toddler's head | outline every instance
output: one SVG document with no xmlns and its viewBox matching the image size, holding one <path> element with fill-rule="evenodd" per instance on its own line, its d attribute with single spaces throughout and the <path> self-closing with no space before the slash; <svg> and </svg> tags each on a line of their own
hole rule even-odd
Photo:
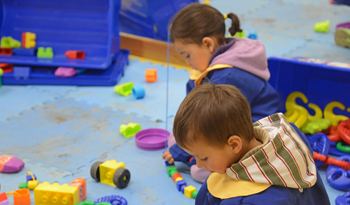
<svg viewBox="0 0 350 205">
<path fill-rule="evenodd" d="M 220 46 L 225 44 L 225 17 L 216 9 L 208 5 L 196 3 L 193 3 L 180 10 L 175 16 L 170 26 L 170 38 L 173 43 L 176 50 L 186 58 L 186 62 L 194 69 L 201 71 L 204 71 L 208 66 L 211 57 L 214 51 Z M 235 14 L 230 13 L 226 16 L 232 20 L 232 25 L 229 31 L 233 37 L 236 32 L 241 32 L 239 19 Z"/>
</svg>

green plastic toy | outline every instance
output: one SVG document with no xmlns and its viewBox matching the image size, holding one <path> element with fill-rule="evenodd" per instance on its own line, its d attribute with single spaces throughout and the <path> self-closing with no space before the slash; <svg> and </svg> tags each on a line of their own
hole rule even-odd
<svg viewBox="0 0 350 205">
<path fill-rule="evenodd" d="M 21 185 L 20 183 L 19 189 L 28 189 L 28 187 L 27 183 L 22 183 Z"/>
<path fill-rule="evenodd" d="M 76 204 L 77 205 L 94 205 L 96 204 L 92 201 L 83 201 Z"/>
<path fill-rule="evenodd" d="M 2 82 L 1 77 L 3 74 L 3 70 L 4 69 L 0 68 L 0 88 L 2 86 Z"/>
<path fill-rule="evenodd" d="M 304 124 L 301 128 L 301 131 L 306 134 L 312 134 L 312 135 L 318 132 L 328 129 L 331 125 L 331 120 L 327 119 L 317 119 L 315 120 L 309 121 Z"/>
<path fill-rule="evenodd" d="M 193 191 L 192 196 L 195 200 L 198 193 L 198 190 L 194 190 L 196 191 Z"/>
<path fill-rule="evenodd" d="M 129 82 L 127 83 L 123 83 L 125 84 L 118 85 L 114 87 L 115 92 L 119 94 L 124 96 L 128 96 L 128 95 L 132 94 L 132 89 L 134 86 L 133 82 Z"/>
<path fill-rule="evenodd" d="M 101 202 L 99 203 L 95 204 L 97 205 L 111 205 L 111 203 L 107 202 Z"/>
<path fill-rule="evenodd" d="M 40 58 L 53 58 L 54 54 L 52 48 L 50 47 L 45 48 L 43 47 L 39 47 L 37 53 L 37 57 Z"/>
<path fill-rule="evenodd" d="M 324 33 L 328 33 L 329 29 L 330 22 L 328 19 L 327 21 L 316 23 L 314 26 L 314 30 L 317 32 Z"/>
<path fill-rule="evenodd" d="M 11 37 L 2 37 L 1 40 L 1 47 L 4 48 L 20 48 L 21 46 L 21 45 L 20 41 L 16 40 Z"/>
<path fill-rule="evenodd" d="M 119 129 L 120 129 L 120 133 L 125 137 L 128 138 L 134 136 L 137 132 L 141 131 L 141 126 L 139 124 L 135 123 L 130 123 L 127 125 L 122 124 Z"/>
<path fill-rule="evenodd" d="M 176 167 L 174 166 L 167 166 L 167 173 L 169 177 L 172 177 L 173 173 L 176 173 L 177 171 Z"/>
<path fill-rule="evenodd" d="M 246 38 L 245 33 L 243 29 L 242 32 L 236 32 L 234 36 L 234 37 L 245 38 L 245 36 Z"/>
</svg>

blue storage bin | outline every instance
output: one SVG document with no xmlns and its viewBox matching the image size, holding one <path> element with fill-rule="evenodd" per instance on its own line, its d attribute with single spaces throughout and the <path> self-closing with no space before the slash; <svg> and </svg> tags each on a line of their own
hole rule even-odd
<svg viewBox="0 0 350 205">
<path fill-rule="evenodd" d="M 337 101 L 345 106 L 345 111 L 335 107 L 333 111 L 335 115 L 343 115 L 350 117 L 350 68 L 331 66 L 327 64 L 322 64 L 300 61 L 296 59 L 287 59 L 274 57 L 270 57 L 268 60 L 268 65 L 271 75 L 269 82 L 278 92 L 280 96 L 279 111 L 285 113 L 286 111 L 285 106 L 285 102 L 289 94 L 295 91 L 298 91 L 302 93 L 307 97 L 308 101 L 305 105 L 300 98 L 296 100 L 297 103 L 307 109 L 311 115 L 315 114 L 314 110 L 308 107 L 308 103 L 315 103 L 324 113 L 324 109 L 330 102 Z"/>
<path fill-rule="evenodd" d="M 87 69 L 82 73 L 75 76 L 66 78 L 54 76 L 56 75 L 54 73 L 57 68 L 47 67 L 33 67 L 30 72 L 28 78 L 24 79 L 18 79 L 14 76 L 14 72 L 6 73 L 1 76 L 3 85 L 67 85 L 90 86 L 109 86 L 116 85 L 117 83 L 124 74 L 124 69 L 128 62 L 128 58 L 130 51 L 121 49 L 118 53 L 115 61 L 106 69 Z"/>
<path fill-rule="evenodd" d="M 120 30 L 123 32 L 129 33 L 146 37 L 167 41 L 167 29 L 169 21 L 174 14 L 187 5 L 191 3 L 198 3 L 198 0 L 165 0 L 161 1 L 149 0 L 122 0 L 122 3 L 120 11 Z"/>
<path fill-rule="evenodd" d="M 105 69 L 110 66 L 112 61 L 116 59 L 120 48 L 120 40 L 118 24 L 118 16 L 121 0 L 16 0 L 3 0 L 0 4 L 0 37 L 9 36 L 21 42 L 22 32 L 31 32 L 36 34 L 36 48 L 41 47 L 53 47 L 54 58 L 38 58 L 35 56 L 20 56 L 16 55 L 10 56 L 4 56 L 0 55 L 0 62 L 17 65 L 58 67 L 58 66 L 95 69 Z M 85 51 L 86 59 L 82 60 L 67 59 L 64 53 L 68 50 L 80 50 Z"/>
</svg>

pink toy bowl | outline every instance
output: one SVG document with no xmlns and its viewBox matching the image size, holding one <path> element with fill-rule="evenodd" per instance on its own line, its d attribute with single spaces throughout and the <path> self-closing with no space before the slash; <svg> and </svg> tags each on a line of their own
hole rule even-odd
<svg viewBox="0 0 350 205">
<path fill-rule="evenodd" d="M 76 75 L 77 71 L 73 68 L 65 67 L 60 67 L 55 71 L 55 75 L 59 77 L 71 77 L 75 75 Z"/>
<path fill-rule="evenodd" d="M 166 145 L 165 144 L 170 134 L 171 133 L 163 129 L 155 128 L 149 128 L 151 129 L 146 129 L 136 133 L 135 138 L 136 145 L 141 149 L 146 150 L 157 150 L 165 148 Z"/>
</svg>

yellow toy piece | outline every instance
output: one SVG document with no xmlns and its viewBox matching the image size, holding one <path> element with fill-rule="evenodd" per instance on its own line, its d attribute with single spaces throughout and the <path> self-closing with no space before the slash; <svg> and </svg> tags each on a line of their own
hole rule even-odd
<svg viewBox="0 0 350 205">
<path fill-rule="evenodd" d="M 61 184 L 55 183 L 51 184 L 47 182 L 46 182 L 39 184 L 34 190 L 35 205 L 73 205 L 79 203 L 79 191 L 77 187 L 70 186 L 67 184 L 59 185 Z"/>
<path fill-rule="evenodd" d="M 175 183 L 177 183 L 177 181 L 180 181 L 184 179 L 182 177 L 178 177 L 175 179 Z"/>
<path fill-rule="evenodd" d="M 27 32 L 23 32 L 22 35 L 22 47 L 27 48 L 35 48 L 36 46 L 36 35 L 35 33 Z"/>
<path fill-rule="evenodd" d="M 113 181 L 113 177 L 116 170 L 120 168 L 125 168 L 125 164 L 122 162 L 118 162 L 115 160 L 108 160 L 101 164 L 100 165 L 100 180 L 102 183 L 116 187 L 116 186 Z"/>
<path fill-rule="evenodd" d="M 309 102 L 308 107 L 314 110 L 315 111 L 315 115 L 313 116 L 309 115 L 309 116 L 308 120 L 313 121 L 311 120 L 322 119 L 323 115 L 323 113 L 319 106 L 315 105 L 317 104 L 310 103 Z"/>
<path fill-rule="evenodd" d="M 335 107 L 341 109 L 341 110 L 345 110 L 347 108 L 341 103 L 336 101 L 332 101 L 334 102 L 330 102 L 325 108 L 324 111 L 324 115 L 326 119 L 330 119 L 332 122 L 332 126 L 336 126 L 341 121 L 349 119 L 347 116 L 341 115 L 335 115 L 333 111 L 333 110 Z M 349 112 L 349 109 L 348 110 Z"/>
<path fill-rule="evenodd" d="M 132 89 L 134 86 L 133 82 L 127 82 L 129 83 L 120 84 L 122 85 L 117 85 L 114 87 L 114 91 L 119 94 L 123 96 L 127 96 L 131 94 L 132 94 Z"/>
<path fill-rule="evenodd" d="M 27 170 L 26 175 L 31 175 L 32 179 L 33 180 L 29 180 L 27 184 L 27 186 L 29 190 L 33 190 L 38 186 L 39 182 L 40 181 L 35 180 L 35 178 L 33 174 L 29 171 L 28 172 Z"/>
<path fill-rule="evenodd" d="M 196 189 L 194 186 L 190 185 L 186 187 L 185 187 L 184 191 L 184 195 L 189 198 L 192 198 L 192 194 Z"/>
<path fill-rule="evenodd" d="M 135 123 L 130 123 L 126 125 L 124 124 L 122 124 L 119 128 L 120 132 L 124 137 L 128 138 L 134 136 L 137 132 L 141 131 L 141 126 L 139 124 Z"/>
<path fill-rule="evenodd" d="M 310 116 L 307 110 L 303 107 L 295 103 L 296 98 L 301 98 L 304 103 L 306 103 L 309 101 L 308 100 L 304 94 L 300 92 L 293 92 L 287 97 L 286 101 L 285 106 L 286 104 L 286 111 L 285 116 L 287 120 L 287 121 L 295 123 L 295 125 L 299 128 L 301 128 L 305 123 L 309 117 Z"/>
</svg>

